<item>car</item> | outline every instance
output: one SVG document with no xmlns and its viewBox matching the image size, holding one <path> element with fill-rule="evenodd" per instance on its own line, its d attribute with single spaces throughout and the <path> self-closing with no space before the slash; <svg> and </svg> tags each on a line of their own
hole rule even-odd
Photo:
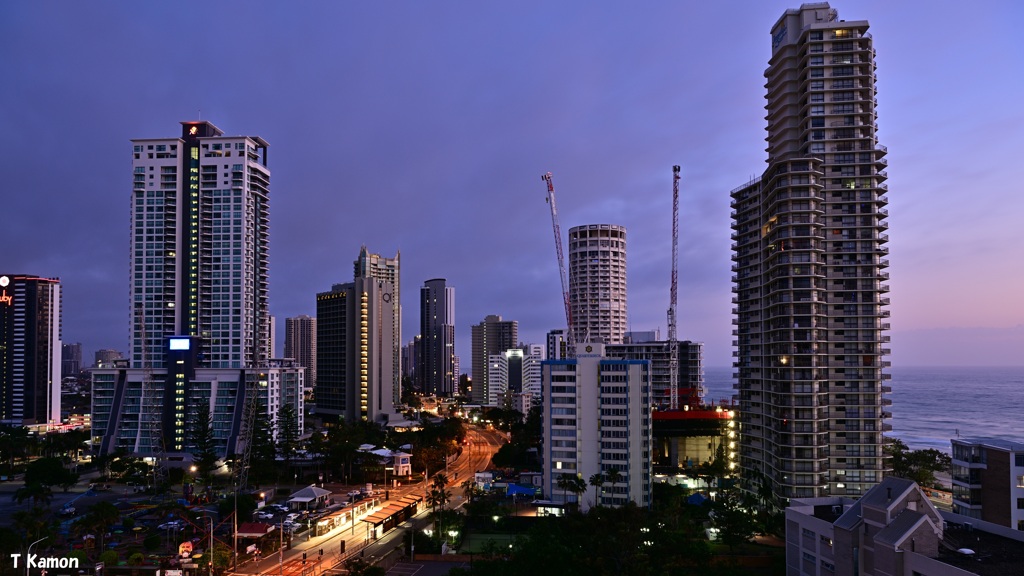
<svg viewBox="0 0 1024 576">
<path fill-rule="evenodd" d="M 65 516 L 73 516 L 76 512 L 76 508 L 70 505 L 66 505 L 60 509 L 59 514 Z"/>
<path fill-rule="evenodd" d="M 177 530 L 182 528 L 184 524 L 181 520 L 174 520 L 162 524 L 158 526 L 158 529 L 163 530 Z"/>
</svg>

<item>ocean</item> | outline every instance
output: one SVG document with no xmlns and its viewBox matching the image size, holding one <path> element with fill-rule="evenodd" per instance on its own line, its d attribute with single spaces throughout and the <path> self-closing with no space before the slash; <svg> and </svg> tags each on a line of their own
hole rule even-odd
<svg viewBox="0 0 1024 576">
<path fill-rule="evenodd" d="M 950 438 L 962 437 L 1000 437 L 1024 443 L 1024 367 L 893 367 L 891 371 L 892 406 L 887 408 L 894 416 L 889 422 L 894 429 L 886 434 L 899 439 L 914 449 L 935 448 L 948 453 L 950 449 Z M 705 368 L 706 401 L 715 402 L 732 397 L 732 368 Z"/>
</svg>

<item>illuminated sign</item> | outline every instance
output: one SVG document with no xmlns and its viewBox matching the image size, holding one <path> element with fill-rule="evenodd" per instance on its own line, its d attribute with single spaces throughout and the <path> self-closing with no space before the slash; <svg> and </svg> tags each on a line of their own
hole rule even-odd
<svg viewBox="0 0 1024 576">
<path fill-rule="evenodd" d="M 192 125 L 189 129 L 189 134 L 192 135 L 196 135 L 198 131 L 198 127 L 194 125 Z"/>
<path fill-rule="evenodd" d="M 0 276 L 0 287 L 5 287 L 9 285 L 10 281 L 10 279 L 6 276 Z"/>
<path fill-rule="evenodd" d="M 171 338 L 169 341 L 169 350 L 190 350 L 190 340 L 187 338 Z"/>
<path fill-rule="evenodd" d="M 6 304 L 9 306 L 13 305 L 13 296 L 8 294 L 5 289 L 0 294 L 0 304 Z"/>
</svg>

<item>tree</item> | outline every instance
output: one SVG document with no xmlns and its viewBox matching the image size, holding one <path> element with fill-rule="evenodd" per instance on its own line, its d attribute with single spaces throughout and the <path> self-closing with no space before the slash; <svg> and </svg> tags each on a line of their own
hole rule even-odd
<svg viewBox="0 0 1024 576">
<path fill-rule="evenodd" d="M 572 492 L 575 496 L 575 501 L 576 509 L 579 510 L 579 496 L 586 491 L 586 482 L 581 478 L 574 474 L 562 473 L 556 481 L 557 487 L 565 492 Z"/>
<path fill-rule="evenodd" d="M 443 513 L 444 509 L 450 501 L 452 495 L 451 491 L 447 490 L 448 480 L 447 476 L 442 473 L 437 473 L 432 480 L 431 489 L 429 490 L 426 498 L 434 513 L 437 517 L 437 533 L 439 540 L 443 532 Z"/>
<path fill-rule="evenodd" d="M 27 500 L 30 501 L 33 507 L 49 504 L 53 496 L 49 486 L 46 486 L 38 482 L 29 483 L 15 491 L 13 498 L 19 505 Z"/>
<path fill-rule="evenodd" d="M 736 547 L 749 541 L 754 536 L 756 527 L 753 517 L 750 513 L 750 509 L 753 502 L 745 500 L 736 489 L 720 490 L 717 498 L 712 505 L 713 515 L 713 523 L 719 532 L 719 539 L 733 551 Z"/>
<path fill-rule="evenodd" d="M 250 443 L 249 470 L 248 479 L 257 485 L 267 482 L 279 474 L 279 469 L 276 462 L 276 446 L 273 439 L 272 427 L 264 405 L 257 398 L 255 412 L 255 416 L 248 439 Z"/>
<path fill-rule="evenodd" d="M 108 501 L 102 501 L 93 505 L 85 516 L 75 524 L 95 530 L 98 535 L 100 542 L 100 548 L 102 551 L 104 544 L 104 536 L 111 526 L 118 522 L 121 516 L 119 511 L 113 504 Z"/>
<path fill-rule="evenodd" d="M 892 475 L 909 479 L 922 486 L 935 486 L 937 482 L 935 472 L 949 472 L 951 464 L 951 456 L 935 449 L 912 450 L 901 440 L 892 438 L 886 446 L 885 451 L 891 458 L 893 470 Z"/>
<path fill-rule="evenodd" d="M 37 484 L 47 487 L 58 485 L 62 487 L 65 492 L 78 481 L 80 475 L 67 469 L 61 459 L 56 457 L 44 457 L 31 462 L 26 469 L 24 478 L 26 485 Z"/>
<path fill-rule="evenodd" d="M 595 488 L 594 495 L 594 504 L 595 506 L 599 505 L 599 489 L 604 485 L 605 481 L 604 475 L 601 473 L 595 473 L 589 477 L 589 484 Z"/>
<path fill-rule="evenodd" d="M 277 453 L 284 461 L 286 471 L 291 469 L 292 461 L 294 455 L 299 446 L 299 439 L 301 435 L 298 425 L 298 419 L 295 407 L 289 403 L 283 403 L 279 409 L 277 415 L 276 429 L 277 433 Z"/>
<path fill-rule="evenodd" d="M 212 417 L 208 400 L 200 399 L 195 406 L 191 422 L 187 433 L 188 441 L 192 448 L 192 457 L 197 469 L 198 476 L 209 481 L 215 468 L 218 455 L 217 445 L 214 433 Z"/>
</svg>

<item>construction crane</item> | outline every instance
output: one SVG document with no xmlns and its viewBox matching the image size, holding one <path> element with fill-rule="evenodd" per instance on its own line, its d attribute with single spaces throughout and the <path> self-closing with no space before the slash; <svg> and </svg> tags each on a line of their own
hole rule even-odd
<svg viewBox="0 0 1024 576">
<path fill-rule="evenodd" d="M 550 209 L 559 270 L 566 321 L 566 352 L 569 357 L 575 357 L 575 340 L 573 332 L 573 325 L 569 294 L 569 288 L 564 260 L 564 256 L 559 223 L 555 199 L 555 193 L 552 178 L 552 174 L 549 172 L 542 175 L 542 179 L 547 185 L 547 194 L 546 201 L 549 205 Z"/>
<path fill-rule="evenodd" d="M 669 410 L 679 410 L 679 391 L 677 321 L 678 278 L 678 224 L 680 165 L 674 165 L 672 169 L 673 173 L 672 241 L 670 303 L 667 313 L 667 322 L 670 352 L 670 363 Z"/>
</svg>

